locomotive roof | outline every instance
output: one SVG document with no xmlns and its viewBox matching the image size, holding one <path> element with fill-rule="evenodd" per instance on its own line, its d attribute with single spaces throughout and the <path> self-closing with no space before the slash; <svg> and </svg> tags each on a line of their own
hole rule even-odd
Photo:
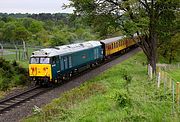
<svg viewBox="0 0 180 122">
<path fill-rule="evenodd" d="M 98 41 L 87 41 L 89 42 L 80 43 L 65 45 L 61 46 L 57 46 L 54 48 L 49 48 L 41 49 L 37 51 L 33 52 L 31 57 L 50 57 L 58 55 L 64 55 L 66 54 L 75 52 L 88 49 L 99 46 L 102 44 Z"/>
<path fill-rule="evenodd" d="M 115 37 L 102 40 L 99 41 L 106 44 L 115 42 L 122 39 L 126 37 L 127 36 L 118 36 L 120 37 Z"/>
</svg>

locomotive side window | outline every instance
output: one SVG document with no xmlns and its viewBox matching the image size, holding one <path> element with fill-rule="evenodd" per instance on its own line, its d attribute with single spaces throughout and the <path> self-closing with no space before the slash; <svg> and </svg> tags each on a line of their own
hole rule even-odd
<svg viewBox="0 0 180 122">
<path fill-rule="evenodd" d="M 39 58 L 31 58 L 30 63 L 33 64 L 39 64 Z"/>
<path fill-rule="evenodd" d="M 52 57 L 52 64 L 56 64 L 56 57 Z"/>
<path fill-rule="evenodd" d="M 54 57 L 56 58 L 56 63 L 60 64 L 59 63 L 59 56 Z"/>
<path fill-rule="evenodd" d="M 50 58 L 40 58 L 40 63 L 42 64 L 46 64 L 50 63 Z"/>
</svg>

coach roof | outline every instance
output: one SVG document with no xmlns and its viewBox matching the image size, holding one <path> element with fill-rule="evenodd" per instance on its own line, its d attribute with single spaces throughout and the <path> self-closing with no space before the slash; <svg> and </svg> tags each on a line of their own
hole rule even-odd
<svg viewBox="0 0 180 122">
<path fill-rule="evenodd" d="M 118 36 L 120 37 L 109 38 L 104 40 L 101 40 L 99 41 L 106 44 L 115 42 L 122 39 L 126 37 L 127 36 Z"/>
</svg>

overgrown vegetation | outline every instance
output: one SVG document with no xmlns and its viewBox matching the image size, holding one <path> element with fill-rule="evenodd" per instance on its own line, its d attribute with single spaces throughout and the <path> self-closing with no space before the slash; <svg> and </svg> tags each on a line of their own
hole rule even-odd
<svg viewBox="0 0 180 122">
<path fill-rule="evenodd" d="M 1 58 L 0 59 L 0 91 L 5 91 L 13 87 L 15 87 L 21 85 L 25 85 L 23 84 L 27 83 L 28 79 L 27 73 L 27 69 L 26 69 L 19 65 L 16 61 L 10 62 L 5 60 Z"/>
<path fill-rule="evenodd" d="M 166 91 L 166 94 L 164 94 L 163 87 L 158 89 L 155 80 L 149 80 L 146 72 L 147 70 L 145 64 L 145 57 L 141 52 L 139 54 L 124 62 L 106 71 L 100 75 L 88 81 L 87 83 L 83 84 L 79 87 L 65 93 L 59 98 L 54 100 L 49 104 L 42 108 L 39 112 L 24 120 L 25 122 L 42 121 L 49 121 L 53 122 L 66 121 L 74 122 L 78 121 L 101 121 L 106 122 L 115 121 L 119 122 L 120 121 L 166 121 L 178 122 L 179 120 L 180 113 L 178 113 L 177 109 L 172 110 L 172 102 L 171 91 Z"/>
</svg>

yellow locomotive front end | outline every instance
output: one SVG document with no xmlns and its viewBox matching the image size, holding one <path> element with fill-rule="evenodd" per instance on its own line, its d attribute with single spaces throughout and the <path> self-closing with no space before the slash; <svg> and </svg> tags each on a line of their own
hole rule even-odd
<svg viewBox="0 0 180 122">
<path fill-rule="evenodd" d="M 29 75 L 32 81 L 34 81 L 38 84 L 46 83 L 47 82 L 51 81 L 52 77 L 51 67 L 50 60 L 49 58 L 41 57 L 32 57 L 30 58 L 29 71 Z"/>
</svg>

